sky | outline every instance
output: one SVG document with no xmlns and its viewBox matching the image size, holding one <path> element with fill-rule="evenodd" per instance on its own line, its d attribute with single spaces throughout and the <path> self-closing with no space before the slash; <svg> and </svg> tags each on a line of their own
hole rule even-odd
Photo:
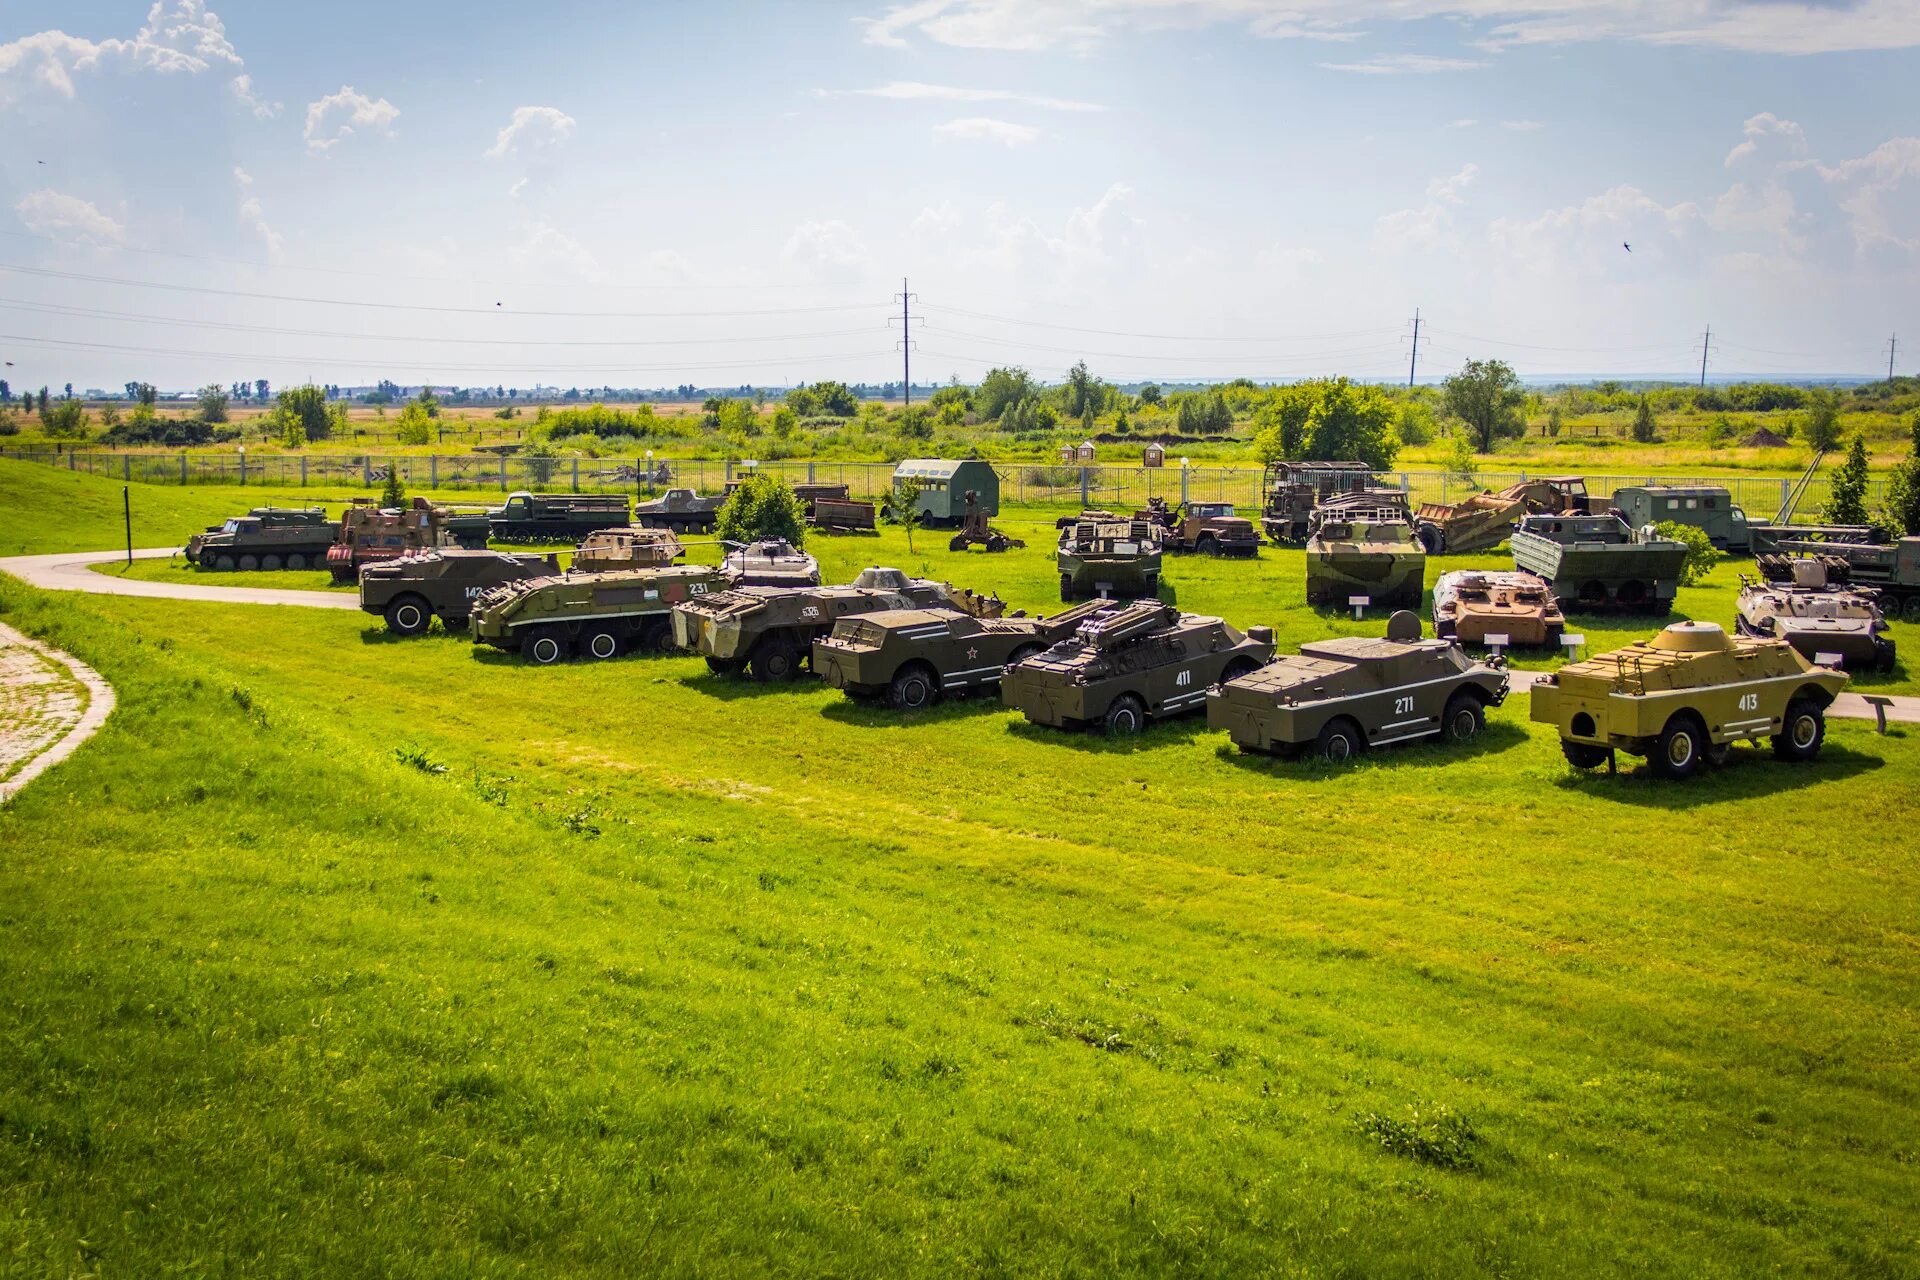
<svg viewBox="0 0 1920 1280">
<path fill-rule="evenodd" d="M 903 279 L 910 298 L 914 382 L 973 380 L 1000 363 L 1055 381 L 1078 358 L 1113 381 L 1408 375 L 1416 310 L 1421 378 L 1496 356 L 1526 376 L 1698 375 L 1705 331 L 1709 376 L 1884 375 L 1893 334 L 1900 372 L 1920 367 L 1920 1 L 1904 0 L 886 0 L 806 3 L 427 0 L 290 5 L 259 0 L 7 0 L 0 4 L 0 358 L 13 389 L 250 381 L 576 387 L 897 380 Z"/>
</svg>

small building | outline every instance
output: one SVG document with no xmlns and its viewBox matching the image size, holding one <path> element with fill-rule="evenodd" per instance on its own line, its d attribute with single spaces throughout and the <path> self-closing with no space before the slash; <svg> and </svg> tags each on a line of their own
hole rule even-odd
<svg viewBox="0 0 1920 1280">
<path fill-rule="evenodd" d="M 899 463 L 892 477 L 895 487 L 908 478 L 917 481 L 920 487 L 914 506 L 924 524 L 935 526 L 958 526 L 966 515 L 966 493 L 974 492 L 979 510 L 989 517 L 997 515 L 1000 489 L 998 475 L 991 464 L 983 460 L 909 459 Z"/>
<path fill-rule="evenodd" d="M 1735 505 L 1728 489 L 1716 486 L 1631 486 L 1616 489 L 1610 503 L 1635 528 L 1666 522 L 1697 527 L 1706 532 L 1713 545 L 1719 550 L 1745 552 L 1749 547 L 1746 513 Z"/>
<path fill-rule="evenodd" d="M 1071 465 L 1077 461 L 1077 447 L 1070 444 L 1065 444 L 1059 447 L 1059 461 L 1063 464 Z"/>
<path fill-rule="evenodd" d="M 1085 440 L 1077 447 L 1076 456 L 1076 461 L 1082 465 L 1093 464 L 1096 460 L 1096 445 L 1090 440 Z"/>
<path fill-rule="evenodd" d="M 1163 445 L 1158 442 L 1150 442 L 1143 448 L 1142 457 L 1142 468 L 1160 468 L 1164 466 L 1165 453 Z"/>
</svg>

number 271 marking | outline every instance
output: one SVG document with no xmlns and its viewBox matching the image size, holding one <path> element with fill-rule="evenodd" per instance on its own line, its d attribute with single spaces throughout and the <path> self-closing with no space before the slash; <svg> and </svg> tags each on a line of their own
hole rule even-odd
<svg viewBox="0 0 1920 1280">
<path fill-rule="evenodd" d="M 1404 714 L 1411 713 L 1414 708 L 1415 700 L 1412 695 L 1396 697 L 1395 704 L 1395 714 Z"/>
</svg>

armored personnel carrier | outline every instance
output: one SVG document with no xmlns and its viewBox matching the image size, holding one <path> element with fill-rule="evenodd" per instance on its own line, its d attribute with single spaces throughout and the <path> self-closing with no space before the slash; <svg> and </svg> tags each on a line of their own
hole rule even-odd
<svg viewBox="0 0 1920 1280">
<path fill-rule="evenodd" d="M 818 587 L 821 582 L 820 569 L 816 558 L 795 547 L 784 538 L 767 538 L 748 544 L 734 544 L 724 558 L 722 567 L 735 586 Z"/>
<path fill-rule="evenodd" d="M 1614 610 L 1664 615 L 1670 612 L 1687 552 L 1685 544 L 1630 527 L 1617 515 L 1542 514 L 1523 517 L 1510 538 L 1515 567 L 1547 581 L 1564 604 L 1571 601 L 1581 610 Z"/>
<path fill-rule="evenodd" d="M 673 531 L 636 526 L 598 530 L 588 535 L 575 550 L 569 566 L 572 571 L 602 571 L 621 568 L 657 567 L 672 564 L 684 554 L 684 546 Z"/>
<path fill-rule="evenodd" d="M 609 659 L 629 650 L 664 652 L 672 650 L 671 611 L 679 604 L 727 589 L 727 579 L 713 566 L 671 565 L 662 567 L 567 574 L 533 578 L 496 588 L 475 600 L 471 614 L 474 642 L 506 650 L 517 650 L 529 661 L 546 666 L 575 654 L 597 660 Z"/>
<path fill-rule="evenodd" d="M 1137 518 L 1147 519 L 1161 529 L 1165 546 L 1172 550 L 1227 557 L 1250 558 L 1257 556 L 1261 536 L 1252 521 L 1236 515 L 1234 505 L 1227 502 L 1186 502 L 1170 507 L 1164 498 L 1149 499 L 1148 508 L 1138 513 Z"/>
<path fill-rule="evenodd" d="M 725 501 L 723 494 L 703 498 L 690 488 L 671 488 L 660 498 L 635 503 L 632 512 L 632 522 L 646 527 L 671 529 L 677 532 L 710 532 L 716 523 L 718 510 Z"/>
<path fill-rule="evenodd" d="M 1824 738 L 1824 710 L 1848 682 L 1844 672 L 1812 664 L 1782 639 L 1730 638 L 1716 623 L 1679 621 L 1647 641 L 1563 667 L 1532 685 L 1530 719 L 1557 727 L 1567 761 L 1577 768 L 1596 768 L 1619 750 L 1646 758 L 1658 775 L 1678 779 L 1693 775 L 1704 762 L 1723 763 L 1733 743 L 1769 738 L 1775 756 L 1788 761 L 1809 761 L 1819 754 Z"/>
<path fill-rule="evenodd" d="M 1407 513 L 1405 494 L 1398 490 L 1364 490 L 1321 505 L 1313 515 L 1313 530 L 1306 543 L 1306 602 L 1311 605 L 1345 606 L 1351 597 L 1366 596 L 1371 607 L 1418 609 L 1424 592 L 1425 551 L 1413 533 Z"/>
<path fill-rule="evenodd" d="M 1876 589 L 1887 613 L 1897 613 L 1909 623 L 1920 623 L 1920 537 L 1908 536 L 1889 543 L 1877 542 L 1871 529 L 1846 526 L 1795 526 L 1777 524 L 1752 526 L 1752 549 L 1758 553 L 1825 556 L 1846 564 L 1851 584 Z"/>
<path fill-rule="evenodd" d="M 1341 637 L 1303 644 L 1298 655 L 1281 657 L 1210 691 L 1206 702 L 1209 727 L 1224 730 L 1243 752 L 1290 755 L 1309 745 L 1324 759 L 1341 762 L 1371 747 L 1436 736 L 1453 743 L 1469 742 L 1484 729 L 1486 708 L 1502 704 L 1509 688 L 1504 663 L 1473 661 L 1451 640 L 1422 638 L 1417 614 L 1400 610 L 1389 619 L 1385 638 Z"/>
<path fill-rule="evenodd" d="M 1184 613 L 1150 598 L 1087 617 L 1068 638 L 1006 669 L 1001 682 L 1002 700 L 1035 724 L 1077 729 L 1099 723 L 1110 735 L 1137 733 L 1150 721 L 1200 711 L 1210 684 L 1243 676 L 1273 658 L 1274 644 L 1270 627 L 1255 627 L 1243 634 L 1217 618 Z"/>
<path fill-rule="evenodd" d="M 436 615 L 448 631 L 467 627 L 473 603 L 489 591 L 505 584 L 558 573 L 555 556 L 442 547 L 364 566 L 359 575 L 360 609 L 384 618 L 389 631 L 406 637 L 425 633 Z"/>
<path fill-rule="evenodd" d="M 504 505 L 485 512 L 493 539 L 510 542 L 575 541 L 599 530 L 627 525 L 629 521 L 629 499 L 621 494 L 544 494 L 516 491 L 509 495 Z"/>
<path fill-rule="evenodd" d="M 1824 654 L 1834 654 L 1846 671 L 1891 670 L 1897 654 L 1873 590 L 1852 587 L 1845 582 L 1845 562 L 1775 556 L 1759 556 L 1760 580 L 1744 577 L 1736 605 L 1736 630 L 1741 635 L 1784 639 L 1803 656 L 1816 661 Z"/>
<path fill-rule="evenodd" d="M 326 519 L 324 508 L 288 508 L 262 507 L 191 536 L 185 548 L 185 558 L 202 570 L 217 571 L 321 567 L 330 548 L 339 535 L 340 522 Z"/>
<path fill-rule="evenodd" d="M 1061 599 L 1067 602 L 1094 597 L 1143 598 L 1157 595 L 1162 558 L 1161 531 L 1148 520 L 1105 517 L 1104 513 L 1089 512 L 1070 524 L 1063 524 L 1056 553 Z"/>
<path fill-rule="evenodd" d="M 1372 470 L 1363 462 L 1283 462 L 1269 463 L 1262 480 L 1266 498 L 1260 523 L 1268 538 L 1278 545 L 1297 545 L 1305 541 L 1310 532 L 1311 516 L 1314 509 L 1329 497 L 1369 487 L 1372 482 Z"/>
<path fill-rule="evenodd" d="M 1516 647 L 1557 647 L 1564 632 L 1565 617 L 1550 587 L 1534 575 L 1512 571 L 1452 570 L 1439 576 L 1432 590 L 1434 635 L 1464 644 L 1485 645 L 1490 635 L 1506 635 L 1506 644 Z"/>
<path fill-rule="evenodd" d="M 931 705 L 943 697 L 999 684 L 1005 666 L 1024 660 L 1072 633 L 1084 619 L 1120 606 L 1114 601 L 1093 599 L 1043 619 L 1019 616 L 983 619 L 960 610 L 943 607 L 885 611 L 842 618 L 829 635 L 813 641 L 812 670 L 829 685 L 856 697 L 887 696 L 896 709 L 911 710 Z"/>
<path fill-rule="evenodd" d="M 982 616 L 996 616 L 1004 610 L 1000 602 L 928 580 L 910 578 L 897 569 L 875 567 L 862 571 L 853 584 L 818 587 L 737 587 L 688 600 L 673 610 L 672 625 L 679 647 L 699 652 L 716 675 L 746 672 L 762 683 L 796 678 L 811 656 L 813 642 L 830 631 L 839 618 L 889 610 L 950 606 Z"/>
</svg>

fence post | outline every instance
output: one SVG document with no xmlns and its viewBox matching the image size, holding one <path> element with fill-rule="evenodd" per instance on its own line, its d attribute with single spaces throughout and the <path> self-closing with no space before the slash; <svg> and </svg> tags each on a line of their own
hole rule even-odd
<svg viewBox="0 0 1920 1280">
<path fill-rule="evenodd" d="M 75 470 L 74 453 L 71 449 L 67 453 L 68 468 L 70 472 Z"/>
<path fill-rule="evenodd" d="M 437 468 L 438 458 L 436 454 L 430 457 L 430 488 L 437 491 L 438 487 Z"/>
<path fill-rule="evenodd" d="M 1090 469 L 1085 466 L 1080 466 L 1080 499 L 1083 510 L 1088 506 L 1089 473 Z"/>
<path fill-rule="evenodd" d="M 363 480 L 363 487 L 370 487 L 372 482 L 370 456 L 364 454 L 362 458 Z"/>
<path fill-rule="evenodd" d="M 308 481 L 308 457 L 303 454 L 300 458 L 300 486 L 303 488 L 307 487 Z"/>
<path fill-rule="evenodd" d="M 188 463 L 186 451 L 182 451 L 179 462 L 180 476 L 180 482 L 183 487 L 188 484 Z"/>
<path fill-rule="evenodd" d="M 123 468 L 123 481 L 130 481 L 131 477 L 131 459 L 130 455 L 122 454 Z"/>
<path fill-rule="evenodd" d="M 1189 501 L 1189 485 L 1190 469 L 1183 459 L 1181 466 L 1181 500 L 1183 504 Z"/>
<path fill-rule="evenodd" d="M 499 488 L 504 493 L 508 488 L 507 461 L 506 455 L 502 454 L 500 458 Z"/>
<path fill-rule="evenodd" d="M 815 483 L 815 465 L 814 461 L 810 459 L 807 464 L 807 482 L 810 486 Z"/>
<path fill-rule="evenodd" d="M 573 459 L 572 466 L 572 491 L 576 494 L 580 493 L 579 465 L 579 460 L 577 456 Z"/>
</svg>

